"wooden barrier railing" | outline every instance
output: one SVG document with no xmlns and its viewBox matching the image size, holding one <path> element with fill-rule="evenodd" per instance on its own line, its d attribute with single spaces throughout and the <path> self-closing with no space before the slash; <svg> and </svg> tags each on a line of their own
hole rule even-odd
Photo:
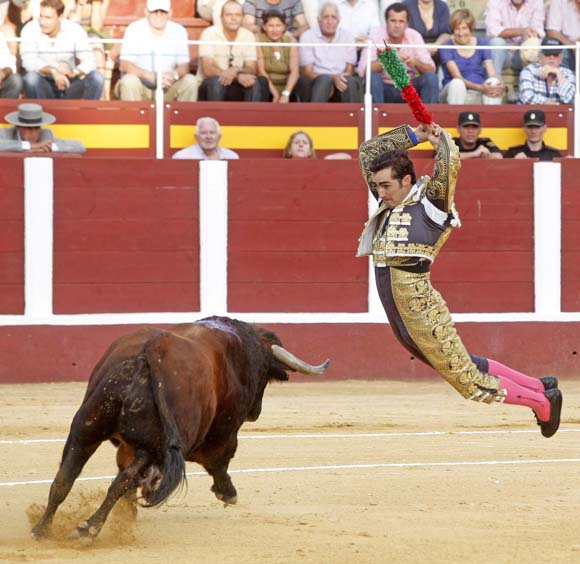
<svg viewBox="0 0 580 564">
<path fill-rule="evenodd" d="M 222 126 L 223 135 L 221 144 L 236 151 L 243 157 L 281 157 L 283 148 L 290 134 L 297 129 L 304 129 L 312 135 L 318 156 L 338 151 L 345 151 L 356 157 L 358 146 L 364 139 L 364 107 L 360 104 L 297 104 L 281 105 L 265 103 L 201 102 L 194 103 L 173 102 L 164 104 L 163 114 L 164 157 L 168 158 L 179 149 L 194 143 L 195 122 L 199 117 L 208 115 L 216 118 Z M 129 156 L 154 158 L 156 154 L 156 108 L 154 102 L 138 102 L 70 100 L 41 100 L 44 109 L 57 117 L 56 123 L 50 126 L 57 137 L 80 139 L 87 147 L 87 154 L 93 156 Z M 491 137 L 502 150 L 524 142 L 522 123 L 524 113 L 532 106 L 461 106 L 433 105 L 428 108 L 438 122 L 454 134 L 459 111 L 470 109 L 480 112 L 483 128 L 482 135 Z M 548 128 L 544 142 L 559 149 L 564 156 L 572 156 L 574 147 L 574 106 L 544 106 Z M 416 123 L 405 104 L 373 105 L 373 135 L 404 123 Z M 15 100 L 0 100 L 0 117 L 15 110 Z M 415 149 L 417 156 L 429 157 L 432 151 L 425 146 Z"/>
</svg>

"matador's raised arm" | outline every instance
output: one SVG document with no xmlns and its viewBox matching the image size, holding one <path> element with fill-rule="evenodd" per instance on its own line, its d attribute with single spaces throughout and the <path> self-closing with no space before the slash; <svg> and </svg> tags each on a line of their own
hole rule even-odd
<svg viewBox="0 0 580 564">
<path fill-rule="evenodd" d="M 378 193 L 376 184 L 373 179 L 373 175 L 368 168 L 370 164 L 379 154 L 399 148 L 407 149 L 416 145 L 417 141 L 414 131 L 407 125 L 403 125 L 383 134 L 376 136 L 360 145 L 359 152 L 359 161 L 362 173 L 366 181 L 368 187 L 374 197 L 378 200 Z"/>
<path fill-rule="evenodd" d="M 448 213 L 452 212 L 454 197 L 458 174 L 461 167 L 461 162 L 458 148 L 447 131 L 441 129 L 438 143 L 436 149 L 436 162 L 432 176 L 427 185 L 426 193 L 429 200 L 439 209 Z"/>
</svg>

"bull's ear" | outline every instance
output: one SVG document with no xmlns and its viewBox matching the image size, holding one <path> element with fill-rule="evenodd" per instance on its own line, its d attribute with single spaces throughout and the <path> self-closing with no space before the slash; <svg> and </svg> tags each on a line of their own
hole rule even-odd
<svg viewBox="0 0 580 564">
<path fill-rule="evenodd" d="M 283 367 L 279 362 L 273 362 L 270 368 L 268 376 L 270 381 L 273 380 L 284 381 L 288 381 L 289 377 L 286 371 L 289 370 L 287 367 Z"/>
</svg>

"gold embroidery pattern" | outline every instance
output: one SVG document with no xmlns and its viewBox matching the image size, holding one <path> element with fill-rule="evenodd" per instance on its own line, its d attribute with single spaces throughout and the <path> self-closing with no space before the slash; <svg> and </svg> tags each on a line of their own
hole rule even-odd
<svg viewBox="0 0 580 564">
<path fill-rule="evenodd" d="M 427 183 L 427 194 L 430 200 L 441 209 L 451 214 L 456 185 L 459 171 L 461 167 L 461 162 L 458 148 L 446 131 L 442 130 L 439 142 L 437 148 L 436 163 L 432 177 Z"/>
<path fill-rule="evenodd" d="M 408 241 L 409 230 L 404 227 L 400 227 L 400 228 L 395 225 L 391 225 L 389 221 L 389 225 L 387 229 L 387 241 Z"/>
<path fill-rule="evenodd" d="M 392 291 L 396 306 L 409 335 L 431 365 L 440 375 L 464 397 L 476 399 L 481 396 L 482 390 L 490 394 L 483 402 L 488 403 L 505 400 L 505 390 L 499 389 L 499 378 L 480 372 L 472 361 L 456 331 L 446 304 L 439 292 L 431 286 L 429 273 L 419 274 L 406 272 L 396 269 L 391 269 L 391 281 Z"/>
<path fill-rule="evenodd" d="M 399 212 L 395 213 L 394 210 L 389 219 L 389 224 L 396 225 L 410 225 L 412 217 L 410 213 L 401 213 Z"/>
<path fill-rule="evenodd" d="M 373 243 L 373 256 L 375 266 L 394 266 L 404 264 L 410 264 L 408 260 L 412 258 L 419 259 L 425 258 L 433 262 L 441 247 L 447 239 L 452 229 L 446 230 L 439 239 L 436 246 L 432 246 L 419 243 L 410 243 L 405 241 L 393 240 L 389 237 L 389 231 L 391 227 L 387 228 L 387 237 L 382 236 L 375 239 Z"/>
</svg>

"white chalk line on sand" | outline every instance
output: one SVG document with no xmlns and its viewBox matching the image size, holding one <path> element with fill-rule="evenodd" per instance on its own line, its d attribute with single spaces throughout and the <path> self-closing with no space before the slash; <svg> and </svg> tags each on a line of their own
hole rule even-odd
<svg viewBox="0 0 580 564">
<path fill-rule="evenodd" d="M 319 471 L 356 470 L 364 469 L 425 468 L 450 467 L 473 466 L 488 466 L 515 465 L 580 463 L 580 458 L 562 458 L 559 459 L 500 460 L 482 461 L 454 461 L 432 462 L 388 463 L 372 463 L 362 464 L 305 466 L 291 467 L 257 468 L 252 468 L 233 470 L 229 470 L 228 474 L 250 474 L 296 472 Z M 53 480 L 27 480 L 29 481 L 0 482 L 0 487 L 11 487 L 27 485 L 36 485 L 51 484 Z M 115 476 L 104 476 L 82 477 L 75 481 L 113 480 Z M 206 471 L 187 472 L 187 477 L 200 476 L 207 476 Z"/>
<path fill-rule="evenodd" d="M 435 431 L 413 432 L 384 432 L 362 433 L 320 433 L 274 434 L 238 435 L 239 440 L 299 439 L 342 439 L 371 438 L 408 437 L 413 436 L 417 437 L 432 436 L 475 435 L 497 435 L 520 434 L 538 434 L 538 428 L 533 429 L 517 430 L 483 430 L 461 431 Z M 66 439 L 4 439 L 0 441 L 0 445 L 24 445 L 37 444 L 64 443 Z M 559 429 L 557 433 L 580 433 L 580 429 Z"/>
</svg>

